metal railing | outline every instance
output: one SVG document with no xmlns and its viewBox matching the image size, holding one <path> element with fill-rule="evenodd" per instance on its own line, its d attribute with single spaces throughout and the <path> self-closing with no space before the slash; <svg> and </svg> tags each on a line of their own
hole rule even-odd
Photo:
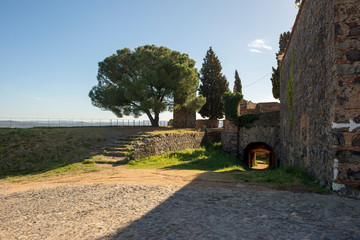
<svg viewBox="0 0 360 240">
<path fill-rule="evenodd" d="M 37 118 L 31 119 L 21 118 L 17 118 L 11 119 L 13 118 L 6 119 L 0 118 L 0 128 L 22 128 L 45 127 L 85 127 L 108 126 L 151 126 L 151 122 L 148 120 L 124 119 L 92 119 L 64 118 Z M 159 126 L 168 126 L 168 120 L 159 120 Z"/>
</svg>

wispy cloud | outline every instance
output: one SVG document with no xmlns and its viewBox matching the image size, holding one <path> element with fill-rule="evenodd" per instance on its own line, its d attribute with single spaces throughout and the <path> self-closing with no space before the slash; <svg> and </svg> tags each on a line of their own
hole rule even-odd
<svg viewBox="0 0 360 240">
<path fill-rule="evenodd" d="M 264 53 L 262 51 L 255 49 L 250 49 L 250 52 L 255 53 Z"/>
<path fill-rule="evenodd" d="M 272 47 L 266 44 L 265 41 L 266 40 L 260 39 L 256 39 L 249 44 L 248 45 L 250 48 L 250 52 L 257 53 L 264 53 L 259 49 L 271 50 L 272 48 Z"/>
<path fill-rule="evenodd" d="M 30 96 L 30 98 L 39 102 L 44 103 L 48 103 L 55 102 L 55 100 L 53 99 L 44 98 L 35 96 Z"/>
</svg>

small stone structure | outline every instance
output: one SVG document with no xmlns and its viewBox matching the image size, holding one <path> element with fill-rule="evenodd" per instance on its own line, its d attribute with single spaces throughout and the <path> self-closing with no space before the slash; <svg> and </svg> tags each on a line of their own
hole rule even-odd
<svg viewBox="0 0 360 240">
<path fill-rule="evenodd" d="M 175 128 L 195 128 L 196 116 L 196 112 L 191 113 L 187 112 L 185 108 L 181 108 L 180 110 L 176 111 L 173 112 L 173 117 L 172 126 Z"/>
<path fill-rule="evenodd" d="M 276 102 L 270 102 L 254 103 L 250 101 L 244 100 L 239 104 L 238 111 L 241 115 L 252 114 L 256 114 L 263 113 L 267 112 L 280 111 L 280 104 Z"/>
<path fill-rule="evenodd" d="M 194 148 L 199 147 L 204 140 L 205 132 L 199 132 L 193 131 L 191 132 L 183 132 L 175 133 L 177 132 L 172 132 L 153 134 L 146 136 L 139 141 L 134 147 L 134 151 L 132 157 L 133 159 L 137 159 L 145 157 L 148 157 L 156 155 L 160 155 L 168 152 L 182 150 L 189 148 Z"/>
<path fill-rule="evenodd" d="M 280 156 L 279 157 L 281 146 L 280 148 L 279 133 L 279 111 L 275 112 L 271 112 L 259 114 L 259 119 L 249 124 L 245 127 L 238 127 L 231 122 L 226 120 L 223 131 L 221 137 L 222 146 L 225 151 L 230 152 L 234 156 L 238 157 L 241 160 L 250 165 L 249 162 L 248 150 L 250 146 L 256 147 L 257 146 L 267 146 L 266 148 L 272 150 L 272 162 L 269 164 L 272 166 L 279 166 L 279 162 Z"/>
</svg>

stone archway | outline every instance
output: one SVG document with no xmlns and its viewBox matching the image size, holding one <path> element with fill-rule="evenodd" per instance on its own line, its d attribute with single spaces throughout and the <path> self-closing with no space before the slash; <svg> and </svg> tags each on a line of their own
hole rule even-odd
<svg viewBox="0 0 360 240">
<path fill-rule="evenodd" d="M 244 157 L 243 159 L 245 163 L 246 164 L 250 167 L 254 167 L 256 164 L 257 155 L 258 157 L 261 153 L 261 155 L 265 155 L 266 163 L 269 166 L 267 167 L 271 167 L 275 166 L 275 153 L 272 147 L 265 143 L 261 142 L 252 142 L 245 147 L 244 152 Z"/>
</svg>

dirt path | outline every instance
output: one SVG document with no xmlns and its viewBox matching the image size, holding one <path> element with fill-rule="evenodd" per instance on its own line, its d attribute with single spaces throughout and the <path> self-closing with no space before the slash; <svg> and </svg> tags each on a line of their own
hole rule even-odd
<svg viewBox="0 0 360 240">
<path fill-rule="evenodd" d="M 129 169 L 124 166 L 111 167 L 104 165 L 104 169 L 97 172 L 85 173 L 74 175 L 68 175 L 49 177 L 41 179 L 37 181 L 11 182 L 4 180 L 0 181 L 0 194 L 6 195 L 11 193 L 29 190 L 47 188 L 70 184 L 102 183 L 103 184 L 140 184 L 163 186 L 183 186 L 188 185 L 204 187 L 243 188 L 245 187 L 266 189 L 266 187 L 257 185 L 245 185 L 235 178 L 234 174 L 224 173 L 216 173 L 194 170 L 172 170 L 150 169 Z"/>
<path fill-rule="evenodd" d="M 358 220 L 360 216 L 359 200 L 349 199 L 337 196 L 270 190 L 261 186 L 239 183 L 232 174 L 211 173 L 201 171 L 179 170 L 129 169 L 124 166 L 105 168 L 99 172 L 45 178 L 36 182 L 28 182 L 12 183 L 4 181 L 0 182 L 0 239 L 59 239 L 102 239 L 106 240 L 129 239 L 270 239 L 360 239 L 360 225 Z"/>
</svg>

